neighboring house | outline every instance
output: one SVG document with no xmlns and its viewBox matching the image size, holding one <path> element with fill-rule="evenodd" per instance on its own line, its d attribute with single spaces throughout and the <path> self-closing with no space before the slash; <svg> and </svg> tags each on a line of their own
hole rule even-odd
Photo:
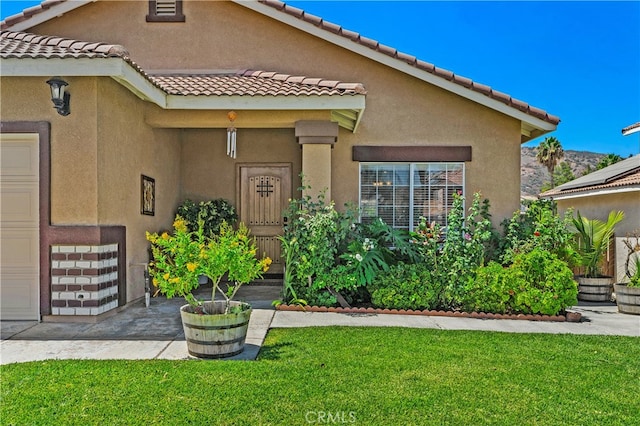
<svg viewBox="0 0 640 426">
<path fill-rule="evenodd" d="M 559 213 L 564 214 L 569 208 L 579 212 L 582 216 L 592 219 L 606 220 L 610 211 L 619 209 L 625 213 L 625 219 L 617 225 L 615 233 L 616 237 L 615 251 L 616 251 L 615 267 L 617 281 L 622 280 L 624 275 L 624 261 L 628 252 L 620 240 L 633 232 L 640 232 L 640 155 L 635 155 L 612 165 L 558 186 L 541 194 L 540 197 L 556 200 L 558 207 Z"/>
<path fill-rule="evenodd" d="M 519 209 L 520 181 L 520 144 L 555 130 L 560 119 L 528 104 L 277 1 L 48 1 L 0 23 L 3 204 L 2 318 L 30 318 L 53 315 L 98 315 L 144 296 L 143 264 L 149 260 L 145 232 L 170 228 L 177 205 L 186 198 L 197 200 L 224 198 L 232 201 L 264 250 L 273 258 L 272 272 L 282 271 L 277 235 L 283 230 L 282 210 L 301 185 L 301 172 L 313 195 L 322 191 L 340 207 L 348 201 L 361 204 L 364 221 L 379 215 L 395 227 L 412 228 L 421 215 L 444 223 L 453 193 L 461 189 L 468 199 L 476 191 L 489 199 L 497 223 Z M 70 113 L 62 116 L 53 109 L 47 82 L 54 76 L 63 79 L 70 97 Z M 230 128 L 236 128 L 236 154 L 229 151 Z"/>
</svg>

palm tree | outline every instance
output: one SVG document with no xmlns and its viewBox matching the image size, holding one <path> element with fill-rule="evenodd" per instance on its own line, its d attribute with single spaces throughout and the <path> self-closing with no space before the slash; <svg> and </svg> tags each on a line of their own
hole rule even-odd
<svg viewBox="0 0 640 426">
<path fill-rule="evenodd" d="M 559 141 L 554 137 L 546 137 L 537 148 L 536 157 L 538 162 L 546 167 L 551 176 L 551 188 L 555 188 L 554 179 L 554 170 L 559 161 L 564 158 L 564 151 Z"/>
</svg>

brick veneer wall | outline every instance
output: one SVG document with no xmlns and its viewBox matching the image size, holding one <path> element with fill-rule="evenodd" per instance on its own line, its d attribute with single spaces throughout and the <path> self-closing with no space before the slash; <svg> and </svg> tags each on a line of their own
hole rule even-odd
<svg viewBox="0 0 640 426">
<path fill-rule="evenodd" d="M 118 307 L 118 244 L 109 244 L 105 245 L 51 245 L 51 315 L 98 315 Z"/>
</svg>

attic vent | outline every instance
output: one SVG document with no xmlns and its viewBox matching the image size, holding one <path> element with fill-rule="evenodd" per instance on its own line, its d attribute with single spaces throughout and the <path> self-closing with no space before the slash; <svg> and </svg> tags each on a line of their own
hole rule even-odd
<svg viewBox="0 0 640 426">
<path fill-rule="evenodd" d="M 156 16 L 175 16 L 176 12 L 176 0 L 156 0 Z"/>
<path fill-rule="evenodd" d="M 183 0 L 156 0 L 154 1 L 149 1 L 149 13 L 146 18 L 146 22 L 185 22 L 185 17 L 183 14 L 182 8 Z"/>
</svg>

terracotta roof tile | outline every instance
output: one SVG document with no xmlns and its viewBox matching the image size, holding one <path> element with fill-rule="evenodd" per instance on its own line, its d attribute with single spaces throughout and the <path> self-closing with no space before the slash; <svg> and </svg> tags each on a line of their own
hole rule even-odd
<svg viewBox="0 0 640 426">
<path fill-rule="evenodd" d="M 101 43 L 90 43 L 56 37 L 37 35 L 27 33 L 6 31 L 0 32 L 0 57 L 5 58 L 95 58 L 118 57 L 127 58 L 129 55 L 125 48 L 119 45 Z"/>
<path fill-rule="evenodd" d="M 374 50 L 407 63 L 420 69 L 478 92 L 488 97 L 504 103 L 522 110 L 533 116 L 553 124 L 558 124 L 560 121 L 559 117 L 550 114 L 538 108 L 534 108 L 521 101 L 515 101 L 508 95 L 492 90 L 489 86 L 483 85 L 466 78 L 461 78 L 450 71 L 444 70 L 400 52 L 388 46 L 382 45 L 376 41 L 363 37 L 359 33 L 345 29 L 339 25 L 326 21 L 319 17 L 305 12 L 301 9 L 286 4 L 278 0 L 257 0 L 261 3 L 281 12 L 295 17 L 334 34 L 341 36 Z M 47 0 L 39 5 L 28 9 L 19 14 L 11 16 L 0 22 L 0 29 L 4 30 L 31 17 L 68 0 Z M 119 47 L 108 53 L 117 56 L 124 56 L 125 48 Z M 59 43 L 59 47 L 68 47 Z M 522 109 L 524 105 L 528 106 Z"/>
<path fill-rule="evenodd" d="M 638 128 L 640 128 L 640 122 L 636 122 L 638 123 L 635 123 L 622 129 L 622 132 L 623 134 L 630 131 L 631 130 Z"/>
<path fill-rule="evenodd" d="M 150 79 L 166 92 L 172 95 L 195 96 L 288 96 L 353 95 L 366 93 L 362 85 L 357 83 L 343 83 L 338 81 L 300 76 L 293 76 L 271 72 L 250 70 L 233 73 L 205 74 L 187 74 L 149 75 Z"/>
<path fill-rule="evenodd" d="M 8 17 L 0 23 L 0 30 L 3 30 L 9 27 L 25 20 L 32 16 L 45 11 L 61 3 L 63 3 L 67 0 L 47 0 L 38 5 L 28 8 L 24 10 L 20 13 Z"/>
<path fill-rule="evenodd" d="M 533 108 L 525 102 L 512 99 L 509 95 L 493 90 L 488 86 L 477 83 L 467 78 L 461 78 L 450 71 L 442 69 L 416 59 L 387 46 L 382 45 L 376 41 L 366 38 L 355 32 L 346 29 L 336 24 L 321 20 L 318 24 L 318 18 L 303 11 L 277 0 L 257 0 L 261 3 L 315 25 L 330 32 L 344 37 L 378 52 L 398 59 L 420 69 L 478 92 L 488 97 L 504 103 L 550 123 L 557 125 L 560 121 L 559 117 L 550 114 L 538 108 Z"/>
<path fill-rule="evenodd" d="M 613 181 L 607 183 L 585 187 L 564 190 L 554 189 L 547 191 L 540 195 L 542 197 L 547 197 L 562 196 L 568 194 L 574 194 L 582 192 L 588 192 L 625 187 L 640 186 L 640 170 Z"/>
</svg>

